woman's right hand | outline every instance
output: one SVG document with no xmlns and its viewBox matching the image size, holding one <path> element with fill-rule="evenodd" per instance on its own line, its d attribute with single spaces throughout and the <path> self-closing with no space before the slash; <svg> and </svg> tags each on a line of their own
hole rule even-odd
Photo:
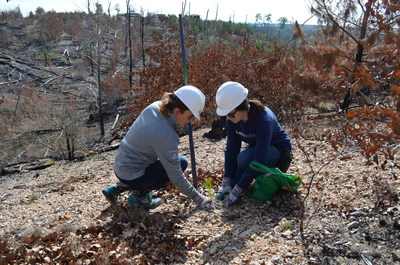
<svg viewBox="0 0 400 265">
<path fill-rule="evenodd" d="M 230 194 L 231 190 L 232 190 L 230 186 L 222 186 L 218 191 L 217 195 L 215 197 L 217 200 L 222 201 L 223 201 L 226 196 Z"/>
</svg>

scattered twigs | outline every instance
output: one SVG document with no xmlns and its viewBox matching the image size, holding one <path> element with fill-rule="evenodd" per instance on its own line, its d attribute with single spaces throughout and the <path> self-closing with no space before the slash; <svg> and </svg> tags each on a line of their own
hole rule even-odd
<svg viewBox="0 0 400 265">
<path fill-rule="evenodd" d="M 44 83 L 42 84 L 45 85 L 46 85 L 56 79 L 61 77 L 62 76 L 58 76 L 51 78 L 47 81 Z"/>
<path fill-rule="evenodd" d="M 335 155 L 330 157 L 317 171 L 311 162 L 310 154 L 305 148 L 305 147 L 301 145 L 298 138 L 296 136 L 296 142 L 299 148 L 306 158 L 306 161 L 311 171 L 311 177 L 307 186 L 305 194 L 301 201 L 301 206 L 299 218 L 300 220 L 300 232 L 303 239 L 304 239 L 304 231 L 308 226 L 313 217 L 321 209 L 321 205 L 317 206 L 314 210 L 310 215 L 306 223 L 305 222 L 305 203 L 311 193 L 311 189 L 313 186 L 316 177 L 320 174 L 322 170 L 334 161 L 340 156 L 347 150 L 347 145 L 348 145 L 346 136 L 344 137 L 345 141 L 342 150 Z"/>
<path fill-rule="evenodd" d="M 169 232 L 167 233 L 159 232 L 159 234 L 166 235 L 176 235 L 183 236 L 198 237 L 210 237 L 213 235 L 205 234 L 189 234 L 183 233 Z"/>
<path fill-rule="evenodd" d="M 2 53 L 0 53 L 0 64 L 4 64 L 7 65 L 13 69 L 13 71 L 17 71 L 25 75 L 41 81 L 47 78 L 51 77 L 51 79 L 45 82 L 44 85 L 45 85 L 57 78 L 61 77 L 62 75 L 49 69 L 45 67 L 40 67 L 36 66 L 32 63 L 19 59 L 14 58 L 8 55 L 6 55 Z M 75 78 L 68 76 L 63 76 L 63 77 L 68 79 L 75 80 Z M 49 74 L 49 76 L 43 76 L 44 72 L 45 73 Z M 16 81 L 9 81 L 12 82 L 18 82 Z M 20 76 L 20 80 L 22 79 Z"/>
<path fill-rule="evenodd" d="M 361 254 L 361 258 L 366 265 L 373 265 L 371 261 L 368 260 L 365 256 L 366 255 Z"/>
</svg>

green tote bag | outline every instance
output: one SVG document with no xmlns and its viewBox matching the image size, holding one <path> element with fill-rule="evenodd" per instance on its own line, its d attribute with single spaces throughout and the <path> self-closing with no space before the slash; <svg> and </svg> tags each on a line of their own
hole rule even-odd
<svg viewBox="0 0 400 265">
<path fill-rule="evenodd" d="M 301 185 L 302 180 L 300 176 L 290 175 L 282 173 L 279 169 L 274 168 L 270 168 L 256 161 L 252 161 L 250 164 L 250 168 L 256 171 L 260 172 L 265 173 L 263 176 L 257 177 L 253 186 L 253 192 L 248 196 L 259 199 L 264 202 L 270 199 L 274 194 L 278 190 L 283 186 L 297 194 L 298 192 L 297 187 Z"/>
</svg>

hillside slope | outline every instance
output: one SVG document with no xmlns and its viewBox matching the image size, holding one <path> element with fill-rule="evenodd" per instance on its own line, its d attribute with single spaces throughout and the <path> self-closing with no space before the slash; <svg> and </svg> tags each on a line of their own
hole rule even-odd
<svg viewBox="0 0 400 265">
<path fill-rule="evenodd" d="M 109 208 L 101 193 L 102 189 L 115 181 L 112 168 L 115 151 L 99 154 L 82 162 L 61 162 L 42 170 L 22 172 L 0 178 L 0 184 L 3 188 L 0 207 L 0 264 L 19 264 L 31 262 L 38 264 L 70 263 L 85 264 L 400 264 L 400 212 L 399 197 L 400 191 L 399 170 L 388 165 L 386 171 L 376 171 L 373 166 L 368 166 L 355 149 L 348 148 L 339 154 L 325 142 L 301 139 L 295 143 L 294 153 L 295 159 L 289 173 L 300 172 L 305 180 L 300 192 L 305 196 L 312 173 L 300 145 L 306 148 L 310 154 L 317 150 L 310 158 L 313 169 L 317 170 L 333 158 L 338 156 L 316 175 L 306 206 L 304 237 L 302 241 L 299 223 L 299 200 L 284 191 L 277 193 L 270 204 L 246 197 L 228 209 L 218 206 L 215 210 L 205 211 L 197 209 L 194 203 L 172 188 L 155 192 L 166 202 L 158 208 L 147 212 L 122 207 L 116 212 Z M 199 130 L 194 133 L 198 177 L 220 179 L 223 166 L 223 151 L 226 140 L 212 141 L 202 136 L 207 130 Z M 181 153 L 190 159 L 188 140 L 187 136 L 181 138 Z M 380 174 L 387 179 L 389 185 L 378 187 L 375 181 Z M 210 195 L 203 185 L 201 179 L 199 188 Z M 219 183 L 214 183 L 214 188 L 218 189 Z"/>
</svg>

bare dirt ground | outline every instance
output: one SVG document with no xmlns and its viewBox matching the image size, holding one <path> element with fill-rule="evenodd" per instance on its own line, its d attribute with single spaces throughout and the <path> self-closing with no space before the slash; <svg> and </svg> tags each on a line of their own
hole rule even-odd
<svg viewBox="0 0 400 265">
<path fill-rule="evenodd" d="M 311 123 L 301 138 L 294 141 L 294 160 L 288 174 L 302 174 L 304 182 L 300 189 L 302 199 L 306 197 L 307 189 L 312 180 L 310 193 L 305 202 L 306 209 L 302 228 L 299 216 L 300 200 L 288 192 L 281 191 L 267 204 L 253 198 L 245 197 L 228 209 L 220 206 L 210 211 L 199 210 L 195 204 L 171 187 L 154 193 L 165 201 L 161 206 L 148 212 L 122 206 L 118 209 L 111 209 L 101 193 L 102 189 L 116 181 L 112 168 L 116 150 L 100 153 L 83 161 L 73 162 L 59 162 L 45 169 L 22 172 L 1 177 L 0 214 L 0 264 L 259 264 L 400 264 L 400 212 L 399 197 L 400 193 L 399 168 L 393 161 L 389 161 L 384 168 L 377 169 L 372 165 L 368 165 L 355 147 L 350 146 L 336 151 L 327 143 L 329 139 L 309 140 L 306 131 L 313 131 Z M 203 129 L 194 132 L 196 159 L 200 190 L 212 196 L 212 191 L 203 186 L 204 178 L 211 177 L 215 179 L 214 190 L 218 189 L 223 167 L 225 139 L 215 141 L 202 137 L 209 130 Z M 181 154 L 190 159 L 188 137 L 181 137 Z"/>
</svg>

